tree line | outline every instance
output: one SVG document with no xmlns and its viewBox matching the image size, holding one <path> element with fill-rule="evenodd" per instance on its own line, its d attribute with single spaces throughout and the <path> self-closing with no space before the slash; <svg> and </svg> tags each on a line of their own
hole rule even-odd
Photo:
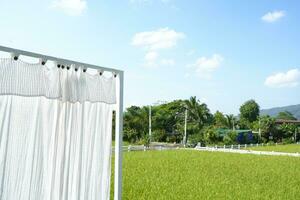
<svg viewBox="0 0 300 200">
<path fill-rule="evenodd" d="M 267 115 L 260 116 L 260 106 L 253 100 L 249 100 L 240 106 L 239 112 L 239 116 L 227 115 L 219 111 L 212 114 L 206 104 L 201 102 L 195 96 L 187 100 L 178 100 L 153 106 L 151 106 L 151 118 L 152 132 L 151 141 L 162 142 L 179 143 L 183 141 L 184 134 L 185 112 L 187 109 L 187 141 L 191 144 L 196 144 L 200 142 L 203 144 L 232 144 L 243 143 L 266 142 L 279 142 L 290 143 L 298 139 L 299 130 L 299 126 L 290 123 L 276 124 L 276 119 L 297 120 L 290 112 L 281 112 L 275 117 L 271 117 Z M 149 143 L 149 106 L 130 106 L 124 113 L 124 140 L 129 142 L 142 144 Z M 251 133 L 251 138 L 247 131 L 240 130 L 249 130 Z"/>
</svg>

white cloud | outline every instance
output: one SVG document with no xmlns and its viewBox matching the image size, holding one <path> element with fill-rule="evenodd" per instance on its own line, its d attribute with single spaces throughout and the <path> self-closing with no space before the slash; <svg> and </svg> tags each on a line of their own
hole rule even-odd
<svg viewBox="0 0 300 200">
<path fill-rule="evenodd" d="M 261 19 L 266 22 L 269 22 L 270 23 L 278 21 L 280 19 L 285 16 L 285 11 L 272 11 L 274 12 L 269 12 L 264 15 L 264 17 L 263 15 Z"/>
<path fill-rule="evenodd" d="M 275 88 L 290 87 L 295 87 L 299 85 L 300 79 L 300 70 L 298 69 L 292 69 L 288 71 L 284 73 L 284 72 L 277 73 L 270 76 L 266 78 L 265 83 L 266 86 Z"/>
<path fill-rule="evenodd" d="M 215 54 L 210 57 L 199 57 L 195 63 L 191 65 L 195 70 L 196 75 L 200 77 L 201 78 L 210 79 L 212 75 L 213 72 L 217 70 L 220 66 L 224 59 L 221 55 L 217 54 Z"/>
<path fill-rule="evenodd" d="M 149 52 L 145 55 L 144 60 L 145 58 L 145 66 L 148 67 L 157 67 L 158 63 L 157 65 L 157 60 L 159 56 L 157 52 L 151 51 L 153 52 Z"/>
<path fill-rule="evenodd" d="M 135 4 L 152 3 L 155 1 L 155 0 L 129 0 L 130 3 Z M 169 3 L 171 0 L 156 0 L 157 1 L 165 4 Z"/>
<path fill-rule="evenodd" d="M 82 14 L 87 8 L 87 4 L 86 0 L 54 0 L 52 4 L 52 7 L 56 9 L 60 10 L 69 15 L 73 16 L 77 16 Z"/>
<path fill-rule="evenodd" d="M 184 33 L 177 32 L 171 29 L 167 28 L 162 28 L 154 31 L 142 32 L 135 34 L 132 40 L 132 44 L 133 46 L 137 46 L 145 48 L 147 50 L 148 50 L 169 49 L 177 45 L 177 42 L 181 39 L 185 38 L 185 37 Z"/>
<path fill-rule="evenodd" d="M 195 54 L 196 51 L 193 49 L 189 51 L 185 54 L 188 56 L 191 56 Z"/>
<path fill-rule="evenodd" d="M 171 66 L 175 65 L 175 61 L 172 59 L 162 59 L 161 62 L 162 65 L 167 66 Z"/>
<path fill-rule="evenodd" d="M 149 0 L 130 0 L 129 2 L 133 4 L 140 3 L 146 3 L 151 1 Z"/>
<path fill-rule="evenodd" d="M 148 52 L 145 56 L 145 60 L 151 62 L 156 61 L 156 60 L 158 57 L 158 53 L 156 52 Z"/>
<path fill-rule="evenodd" d="M 159 54 L 157 52 L 151 51 L 153 52 L 148 52 L 145 56 L 144 58 L 145 62 L 144 64 L 146 67 L 155 68 L 162 66 L 173 66 L 175 63 L 176 62 L 172 59 L 159 59 Z"/>
</svg>

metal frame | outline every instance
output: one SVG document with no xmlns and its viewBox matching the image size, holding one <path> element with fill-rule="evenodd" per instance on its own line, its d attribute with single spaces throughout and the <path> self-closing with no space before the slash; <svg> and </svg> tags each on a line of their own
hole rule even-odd
<svg viewBox="0 0 300 200">
<path fill-rule="evenodd" d="M 17 57 L 21 55 L 37 58 L 45 62 L 49 60 L 57 62 L 58 64 L 69 65 L 73 64 L 84 69 L 90 68 L 98 70 L 102 72 L 106 71 L 111 72 L 119 77 L 119 82 L 117 94 L 116 116 L 115 125 L 115 163 L 114 194 L 114 200 L 122 200 L 122 156 L 123 124 L 123 101 L 124 79 L 124 72 L 120 70 L 90 64 L 64 59 L 31 52 L 26 51 L 7 47 L 3 46 L 0 46 L 0 51 L 10 53 Z"/>
</svg>

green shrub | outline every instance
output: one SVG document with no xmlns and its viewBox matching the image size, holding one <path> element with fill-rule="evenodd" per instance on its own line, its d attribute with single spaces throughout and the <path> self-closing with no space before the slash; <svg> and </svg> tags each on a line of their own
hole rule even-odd
<svg viewBox="0 0 300 200">
<path fill-rule="evenodd" d="M 131 143 L 135 143 L 138 139 L 139 137 L 137 131 L 135 129 L 125 128 L 123 132 L 124 134 L 123 138 L 124 140 L 129 142 Z"/>
<path fill-rule="evenodd" d="M 233 144 L 237 144 L 237 139 L 238 133 L 235 131 L 234 130 L 230 131 L 227 135 L 224 136 L 223 140 L 224 144 L 228 145 Z"/>
<path fill-rule="evenodd" d="M 207 127 L 203 130 L 204 134 L 204 139 L 206 143 L 210 144 L 214 144 L 218 143 L 223 140 L 222 139 L 219 134 L 217 130 L 214 127 L 211 126 Z"/>
<path fill-rule="evenodd" d="M 295 141 L 291 138 L 284 138 L 282 141 L 283 144 L 291 144 Z"/>
<path fill-rule="evenodd" d="M 161 142 L 166 141 L 166 134 L 165 130 L 154 130 L 152 133 L 152 139 L 151 137 L 152 141 L 154 141 Z"/>
<path fill-rule="evenodd" d="M 198 133 L 199 134 L 194 134 L 189 136 L 188 139 L 188 143 L 195 145 L 200 142 L 203 143 L 204 143 L 204 141 L 202 135 Z"/>
</svg>

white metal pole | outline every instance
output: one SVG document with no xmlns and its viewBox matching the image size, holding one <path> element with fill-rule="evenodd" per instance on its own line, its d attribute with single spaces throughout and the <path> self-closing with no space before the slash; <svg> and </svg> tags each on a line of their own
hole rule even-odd
<svg viewBox="0 0 300 200">
<path fill-rule="evenodd" d="M 235 130 L 235 122 L 233 117 L 233 125 L 232 130 Z"/>
<path fill-rule="evenodd" d="M 60 58 L 41 54 L 27 51 L 11 48 L 3 46 L 0 46 L 0 51 L 11 53 L 12 53 L 17 56 L 23 55 L 26 56 L 37 58 L 41 59 L 45 61 L 49 61 L 48 60 L 57 62 L 59 64 L 71 65 L 73 64 L 77 66 L 81 66 L 84 68 L 92 68 L 98 70 L 107 71 L 112 72 L 118 74 L 123 73 L 123 71 L 111 68 L 104 67 L 90 64 L 74 61 Z"/>
<path fill-rule="evenodd" d="M 117 91 L 118 95 L 117 102 L 116 114 L 115 129 L 115 165 L 114 184 L 114 200 L 121 200 L 122 198 L 122 150 L 123 130 L 123 98 L 124 80 L 124 76 L 123 72 L 118 73 L 119 81 L 118 87 L 119 91 Z"/>
<path fill-rule="evenodd" d="M 185 109 L 185 118 L 184 133 L 184 148 L 186 146 L 187 140 L 187 109 Z"/>
<path fill-rule="evenodd" d="M 295 128 L 295 134 L 294 139 L 296 144 L 297 138 L 297 128 Z"/>
<path fill-rule="evenodd" d="M 151 105 L 149 105 L 149 139 L 151 144 L 152 138 L 152 124 L 151 119 L 152 121 L 151 117 L 152 119 L 151 115 L 152 117 L 151 109 Z"/>
<path fill-rule="evenodd" d="M 259 117 L 259 141 L 261 141 L 261 122 Z"/>
</svg>

